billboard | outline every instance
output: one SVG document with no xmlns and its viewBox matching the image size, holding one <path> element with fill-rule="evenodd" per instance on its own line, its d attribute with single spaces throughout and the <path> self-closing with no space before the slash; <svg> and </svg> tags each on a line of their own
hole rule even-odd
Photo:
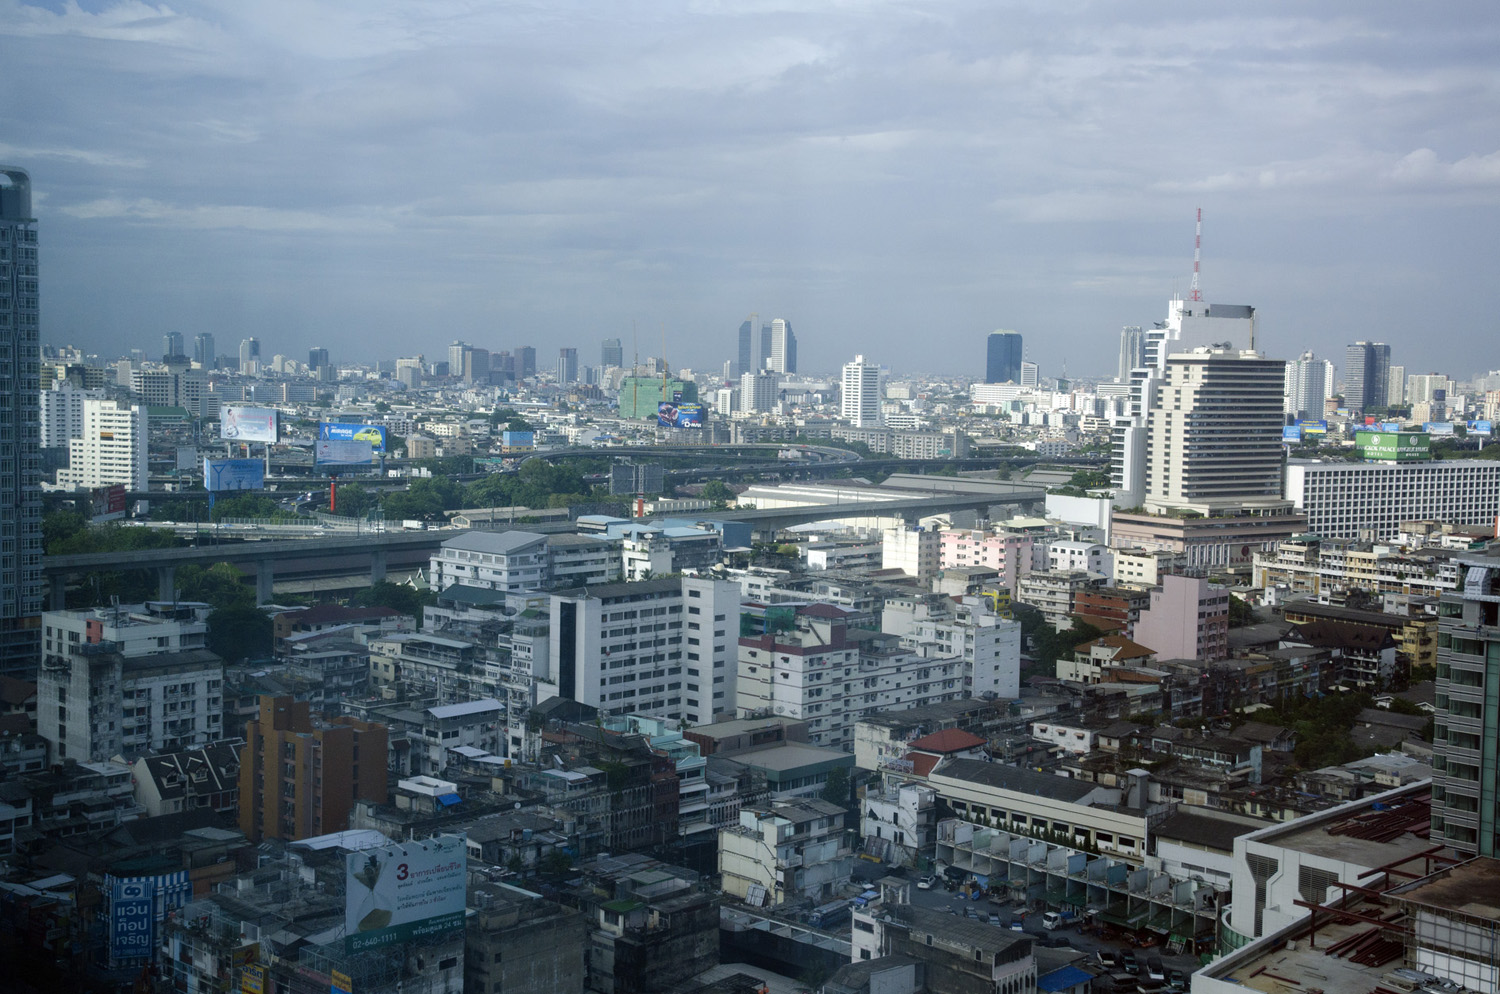
<svg viewBox="0 0 1500 994">
<path fill-rule="evenodd" d="M 1401 422 L 1388 421 L 1379 423 L 1379 430 L 1383 432 L 1400 432 L 1403 426 Z"/>
<path fill-rule="evenodd" d="M 1296 422 L 1296 427 L 1299 427 L 1304 435 L 1311 434 L 1326 434 L 1328 426 L 1326 420 L 1314 419 L 1301 419 Z"/>
<path fill-rule="evenodd" d="M 1355 441 L 1357 453 L 1363 459 L 1376 461 L 1395 462 L 1425 461 L 1431 458 L 1430 438 L 1427 434 L 1416 432 L 1395 433 L 1360 430 L 1356 432 Z"/>
<path fill-rule="evenodd" d="M 254 490 L 264 489 L 264 461 L 259 459 L 213 459 L 205 458 L 203 462 L 203 473 L 205 489 L 211 492 Z"/>
<path fill-rule="evenodd" d="M 150 958 L 153 954 L 154 912 L 153 906 L 154 890 L 151 879 L 114 880 L 111 890 L 110 917 L 110 956 L 114 960 Z"/>
<path fill-rule="evenodd" d="M 220 438 L 238 441 L 253 441 L 273 443 L 278 440 L 277 412 L 273 409 L 230 405 L 220 407 Z"/>
<path fill-rule="evenodd" d="M 315 465 L 365 465 L 371 463 L 376 449 L 369 440 L 335 440 L 320 438 L 314 444 Z"/>
<path fill-rule="evenodd" d="M 699 403 L 679 403 L 662 402 L 658 404 L 657 419 L 658 427 L 702 429 L 704 421 L 704 406 Z"/>
<path fill-rule="evenodd" d="M 466 899 L 466 843 L 463 835 L 451 835 L 347 853 L 346 858 L 346 897 L 345 946 L 348 954 L 464 928 Z"/>
<path fill-rule="evenodd" d="M 1492 434 L 1493 430 L 1493 422 L 1489 420 L 1476 420 L 1468 422 L 1468 432 L 1486 435 Z"/>
<path fill-rule="evenodd" d="M 1298 426 L 1283 426 L 1282 442 L 1286 443 L 1299 443 L 1301 440 L 1302 429 Z"/>
<path fill-rule="evenodd" d="M 382 452 L 386 451 L 386 430 L 384 426 L 365 424 L 320 422 L 318 439 L 322 440 L 345 441 L 368 441 L 376 451 Z"/>
<path fill-rule="evenodd" d="M 1423 426 L 1423 430 L 1431 435 L 1446 436 L 1450 436 L 1454 434 L 1454 425 L 1450 422 L 1425 422 Z"/>
<path fill-rule="evenodd" d="M 507 430 L 502 432 L 502 445 L 506 448 L 530 448 L 535 446 L 535 433 L 531 431 L 515 431 Z"/>
</svg>

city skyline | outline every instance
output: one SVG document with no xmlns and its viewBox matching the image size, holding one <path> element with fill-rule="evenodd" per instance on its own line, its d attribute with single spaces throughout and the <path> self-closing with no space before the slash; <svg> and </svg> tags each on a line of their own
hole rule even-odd
<svg viewBox="0 0 1500 994">
<path fill-rule="evenodd" d="M 1267 355 L 1338 354 L 1349 341 L 1378 340 L 1435 368 L 1498 367 L 1487 271 L 1500 168 L 1488 53 L 1497 22 L 1489 7 L 1447 8 L 1444 21 L 1408 8 L 1300 8 L 1296 17 L 1133 6 L 1101 8 L 1088 17 L 982 6 L 667 13 L 551 11 L 532 17 L 505 10 L 300 11 L 297 23 L 257 9 L 224 13 L 191 4 L 142 20 L 127 4 L 85 9 L 17 5 L 0 29 L 5 65 L 40 96 L 0 110 L 0 156 L 28 168 L 49 226 L 46 340 L 96 349 L 208 332 L 224 343 L 258 337 L 269 353 L 300 354 L 315 339 L 337 355 L 435 353 L 455 337 L 498 349 L 528 341 L 544 354 L 660 326 L 674 365 L 708 370 L 732 358 L 735 320 L 764 300 L 798 324 L 802 367 L 833 371 L 857 348 L 895 369 L 966 370 L 995 326 L 1021 331 L 1041 369 L 1106 378 L 1119 327 L 1154 321 L 1163 296 L 1186 291 L 1192 273 L 1193 209 L 1204 208 L 1202 287 L 1207 301 L 1257 300 Z M 1166 132 L 1194 136 L 1159 155 Z"/>
</svg>

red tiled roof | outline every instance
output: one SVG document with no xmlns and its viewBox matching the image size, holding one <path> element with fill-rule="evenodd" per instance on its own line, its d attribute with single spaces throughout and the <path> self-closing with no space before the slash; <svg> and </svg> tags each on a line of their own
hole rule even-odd
<svg viewBox="0 0 1500 994">
<path fill-rule="evenodd" d="M 832 618 L 837 619 L 845 617 L 849 612 L 830 604 L 818 603 L 798 607 L 798 613 L 813 617 Z"/>
<path fill-rule="evenodd" d="M 944 754 L 962 751 L 984 746 L 987 742 L 984 738 L 959 729 L 945 729 L 919 738 L 908 744 L 911 749 L 940 754 Z"/>
<path fill-rule="evenodd" d="M 942 757 L 919 753 L 910 753 L 905 758 L 913 763 L 913 773 L 918 776 L 924 777 L 928 776 L 936 765 L 941 761 Z"/>
</svg>

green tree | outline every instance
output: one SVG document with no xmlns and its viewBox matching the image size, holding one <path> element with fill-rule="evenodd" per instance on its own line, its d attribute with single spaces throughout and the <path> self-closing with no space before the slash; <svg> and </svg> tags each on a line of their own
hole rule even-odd
<svg viewBox="0 0 1500 994">
<path fill-rule="evenodd" d="M 1257 620 L 1252 606 L 1246 601 L 1235 595 L 1231 594 L 1229 598 L 1229 626 L 1233 628 L 1255 624 Z"/>
<path fill-rule="evenodd" d="M 244 578 L 238 569 L 229 563 L 221 562 L 208 567 L 189 565 L 178 568 L 174 577 L 178 593 L 181 600 L 207 602 L 217 610 L 231 608 L 255 608 L 255 595 L 253 589 L 246 585 Z"/>
<path fill-rule="evenodd" d="M 380 581 L 360 591 L 351 600 L 351 605 L 365 607 L 378 606 L 389 607 L 414 618 L 420 627 L 424 606 L 436 603 L 436 594 L 432 591 L 422 591 L 408 585 L 385 581 Z"/>
<path fill-rule="evenodd" d="M 214 611 L 208 617 L 207 647 L 227 661 L 233 662 L 270 657 L 273 646 L 273 623 L 265 612 L 252 605 L 229 607 Z"/>
<path fill-rule="evenodd" d="M 338 484 L 335 492 L 336 514 L 345 517 L 362 517 L 379 505 L 378 496 L 357 481 Z"/>
<path fill-rule="evenodd" d="M 446 476 L 414 479 L 406 490 L 387 494 L 382 501 L 382 507 L 387 519 L 394 520 L 414 519 L 428 521 L 436 521 L 442 519 L 444 511 L 462 506 L 464 493 L 462 485 Z"/>
<path fill-rule="evenodd" d="M 42 530 L 43 548 L 50 554 L 55 554 L 53 550 L 88 528 L 88 521 L 82 513 L 72 510 L 61 509 L 49 512 L 42 519 Z"/>
<path fill-rule="evenodd" d="M 539 872 L 544 876 L 554 880 L 559 880 L 568 874 L 573 864 L 571 856 L 560 850 L 554 849 L 543 856 L 538 865 Z"/>
<path fill-rule="evenodd" d="M 285 511 L 270 497 L 253 494 L 241 494 L 233 496 L 215 498 L 212 513 L 212 521 L 220 521 L 226 519 L 266 519 L 295 520 L 296 516 Z"/>
<path fill-rule="evenodd" d="M 736 499 L 733 491 L 724 481 L 715 479 L 707 482 L 702 489 L 701 497 L 721 505 Z"/>
</svg>

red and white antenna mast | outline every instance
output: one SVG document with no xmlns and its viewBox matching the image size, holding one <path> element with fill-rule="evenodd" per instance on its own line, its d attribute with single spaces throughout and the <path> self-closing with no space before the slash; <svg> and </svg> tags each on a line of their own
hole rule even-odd
<svg viewBox="0 0 1500 994">
<path fill-rule="evenodd" d="M 1193 266 L 1193 273 L 1191 282 L 1189 299 L 1196 301 L 1202 301 L 1199 283 L 1201 245 L 1202 211 L 1199 207 L 1197 212 Z"/>
</svg>

